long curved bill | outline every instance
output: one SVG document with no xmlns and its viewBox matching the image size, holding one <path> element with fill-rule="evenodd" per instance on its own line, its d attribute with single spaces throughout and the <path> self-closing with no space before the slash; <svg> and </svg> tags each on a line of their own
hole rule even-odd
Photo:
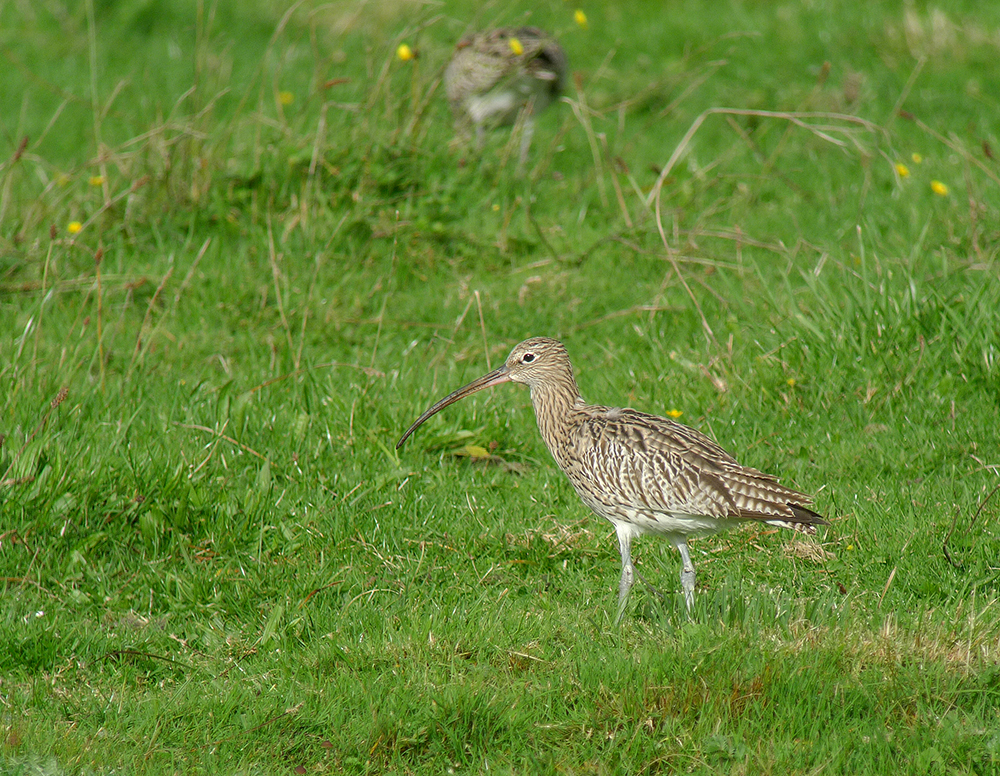
<svg viewBox="0 0 1000 776">
<path fill-rule="evenodd" d="M 427 410 L 413 423 L 396 444 L 396 449 L 400 448 L 411 434 L 428 419 L 441 410 L 469 395 L 483 389 L 506 382 L 510 381 L 509 368 L 504 365 L 453 392 L 439 401 Z"/>
</svg>

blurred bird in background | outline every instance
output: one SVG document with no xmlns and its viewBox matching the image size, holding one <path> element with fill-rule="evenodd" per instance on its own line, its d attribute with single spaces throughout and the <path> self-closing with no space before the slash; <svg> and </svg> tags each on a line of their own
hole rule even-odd
<svg viewBox="0 0 1000 776">
<path fill-rule="evenodd" d="M 553 37 L 539 28 L 527 26 L 518 28 L 500 28 L 478 33 L 462 39 L 444 73 L 445 90 L 454 116 L 458 136 L 467 138 L 474 127 L 477 151 L 482 149 L 486 129 L 519 124 L 521 128 L 520 165 L 524 166 L 533 133 L 535 117 L 561 94 L 567 72 L 566 54 Z"/>
</svg>

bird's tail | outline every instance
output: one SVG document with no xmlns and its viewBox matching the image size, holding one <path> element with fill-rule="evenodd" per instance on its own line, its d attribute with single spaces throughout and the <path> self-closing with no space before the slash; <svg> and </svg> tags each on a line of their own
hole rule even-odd
<svg viewBox="0 0 1000 776">
<path fill-rule="evenodd" d="M 789 504 L 794 516 L 792 520 L 784 519 L 764 520 L 768 524 L 811 535 L 816 535 L 818 525 L 829 525 L 829 521 L 810 509 L 797 505 Z"/>
</svg>

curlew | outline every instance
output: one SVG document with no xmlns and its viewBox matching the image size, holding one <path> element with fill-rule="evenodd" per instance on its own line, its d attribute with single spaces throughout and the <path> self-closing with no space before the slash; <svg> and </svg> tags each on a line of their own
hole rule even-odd
<svg viewBox="0 0 1000 776">
<path fill-rule="evenodd" d="M 503 365 L 445 397 L 423 413 L 399 439 L 397 450 L 422 423 L 442 409 L 479 390 L 507 382 L 524 383 L 529 387 L 537 424 L 548 449 L 585 504 L 598 515 L 609 520 L 616 530 L 622 563 L 616 624 L 623 615 L 636 572 L 630 555 L 633 538 L 648 533 L 665 536 L 679 551 L 682 561 L 680 579 L 688 610 L 692 608 L 696 574 L 688 550 L 688 538 L 732 528 L 745 521 L 757 521 L 810 534 L 828 521 L 812 510 L 813 497 L 779 484 L 775 477 L 741 464 L 706 435 L 672 420 L 631 409 L 586 404 L 580 395 L 567 351 L 559 341 L 535 336 L 515 346 Z"/>
<path fill-rule="evenodd" d="M 552 36 L 535 27 L 493 29 L 463 38 L 458 44 L 455 52 L 444 73 L 445 90 L 454 115 L 458 135 L 467 135 L 470 127 L 475 129 L 478 150 L 482 149 L 485 129 L 513 124 L 521 118 L 523 123 L 519 163 L 524 164 L 533 132 L 535 116 L 546 108 L 562 91 L 567 69 L 566 55 Z"/>
</svg>

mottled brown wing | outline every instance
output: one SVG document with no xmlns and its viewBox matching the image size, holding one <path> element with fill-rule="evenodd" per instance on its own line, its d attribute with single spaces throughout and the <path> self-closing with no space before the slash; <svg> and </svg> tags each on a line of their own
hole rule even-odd
<svg viewBox="0 0 1000 776">
<path fill-rule="evenodd" d="M 587 471 L 596 489 L 622 507 L 633 510 L 751 520 L 783 520 L 801 522 L 799 512 L 814 514 L 807 508 L 812 500 L 806 495 L 780 485 L 775 477 L 738 463 L 731 455 L 702 433 L 671 420 L 628 409 L 589 407 L 573 421 L 579 430 L 575 437 L 573 457 L 578 458 L 581 469 Z"/>
</svg>

